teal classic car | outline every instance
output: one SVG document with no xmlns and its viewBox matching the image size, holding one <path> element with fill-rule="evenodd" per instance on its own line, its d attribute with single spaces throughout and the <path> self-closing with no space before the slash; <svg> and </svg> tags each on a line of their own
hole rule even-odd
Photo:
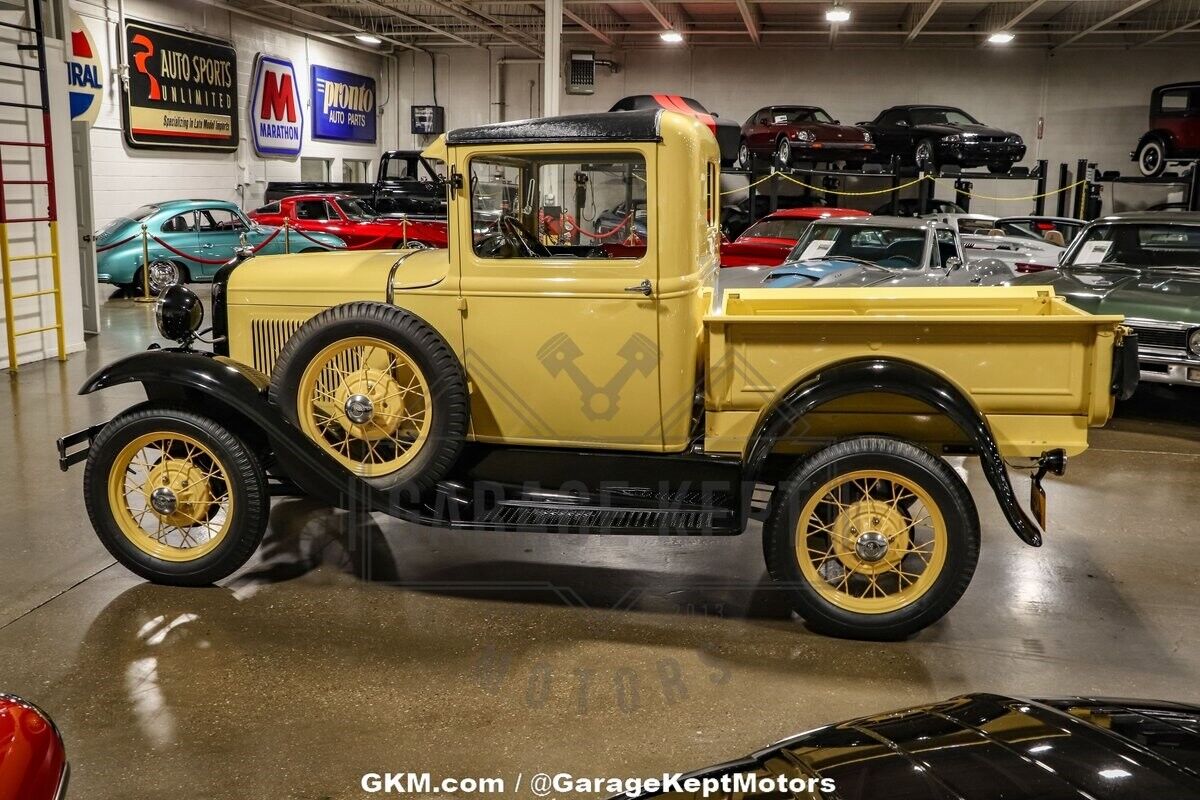
<svg viewBox="0 0 1200 800">
<path fill-rule="evenodd" d="M 1097 219 L 1078 234 L 1064 253 L 1058 270 L 1019 277 L 1012 282 L 1018 285 L 1050 285 L 1072 305 L 1094 314 L 1124 314 L 1127 325 L 1138 333 L 1141 381 L 1200 386 L 1200 212 L 1139 212 L 1118 214 Z"/>
<path fill-rule="evenodd" d="M 99 281 L 125 287 L 139 294 L 142 290 L 143 280 L 142 271 L 146 258 L 143 248 L 143 223 L 146 227 L 149 266 L 148 275 L 150 293 L 157 294 L 170 284 L 210 281 L 217 270 L 232 257 L 244 238 L 246 245 L 265 255 L 285 252 L 285 244 L 292 253 L 344 248 L 344 242 L 336 236 L 321 233 L 290 231 L 285 236 L 280 228 L 260 225 L 250 221 L 235 203 L 217 200 L 190 199 L 168 201 L 142 206 L 129 215 L 117 218 L 94 237 Z"/>
</svg>

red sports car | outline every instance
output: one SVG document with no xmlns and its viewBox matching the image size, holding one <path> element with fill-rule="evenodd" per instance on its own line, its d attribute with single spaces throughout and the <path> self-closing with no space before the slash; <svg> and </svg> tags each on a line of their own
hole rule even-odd
<svg viewBox="0 0 1200 800">
<path fill-rule="evenodd" d="M 35 706 L 12 695 L 0 694 L 0 799 L 5 800 L 60 800 L 65 796 L 68 774 L 68 768 L 62 738 L 52 721 Z"/>
<path fill-rule="evenodd" d="M 767 216 L 750 226 L 735 241 L 721 246 L 721 267 L 734 267 L 754 265 L 775 266 L 782 263 L 812 221 L 829 217 L 869 216 L 867 212 L 855 209 L 823 207 L 803 207 L 779 210 Z"/>
<path fill-rule="evenodd" d="M 288 197 L 250 212 L 249 218 L 264 225 L 283 226 L 285 219 L 297 238 L 308 232 L 319 232 L 333 234 L 345 241 L 348 249 L 390 249 L 415 244 L 438 248 L 447 247 L 447 222 L 438 220 L 408 219 L 378 216 L 365 201 L 346 195 L 326 194 L 311 194 Z"/>
<path fill-rule="evenodd" d="M 777 165 L 787 167 L 798 161 L 811 161 L 817 163 L 844 161 L 853 168 L 860 168 L 864 162 L 875 158 L 876 148 L 870 133 L 860 127 L 842 124 L 818 106 L 766 106 L 753 114 L 741 127 L 738 159 L 743 168 L 749 168 L 754 158 L 773 158 Z"/>
</svg>

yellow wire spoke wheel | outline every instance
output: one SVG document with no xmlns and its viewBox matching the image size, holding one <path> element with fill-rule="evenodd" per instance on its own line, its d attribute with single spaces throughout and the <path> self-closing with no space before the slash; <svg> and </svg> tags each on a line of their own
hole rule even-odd
<svg viewBox="0 0 1200 800">
<path fill-rule="evenodd" d="M 433 415 L 429 382 L 414 360 L 397 346 L 380 338 L 361 336 L 338 340 L 319 351 L 306 366 L 299 381 L 296 408 L 301 429 L 329 454 L 357 475 L 368 477 L 388 475 L 405 466 L 419 454 L 429 438 Z"/>
<path fill-rule="evenodd" d="M 802 575 L 826 601 L 842 609 L 859 614 L 886 614 L 912 605 L 934 586 L 945 567 L 949 540 L 944 514 L 928 492 L 912 479 L 887 470 L 858 470 L 833 477 L 809 497 L 798 518 L 795 543 L 796 555 Z"/>
<path fill-rule="evenodd" d="M 139 550 L 158 559 L 175 562 L 194 561 L 212 552 L 226 539 L 232 527 L 234 508 L 234 496 L 226 468 L 208 447 L 193 437 L 172 431 L 160 431 L 137 436 L 124 446 L 113 461 L 108 476 L 108 502 L 119 530 Z"/>
</svg>

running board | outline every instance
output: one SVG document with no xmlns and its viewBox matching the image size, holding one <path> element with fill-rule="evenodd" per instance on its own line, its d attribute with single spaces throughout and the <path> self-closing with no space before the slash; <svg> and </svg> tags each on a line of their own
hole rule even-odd
<svg viewBox="0 0 1200 800">
<path fill-rule="evenodd" d="M 568 531 L 607 533 L 678 535 L 713 534 L 724 532 L 734 533 L 735 517 L 732 509 L 656 509 L 568 504 L 549 504 L 544 502 L 515 500 L 500 502 L 483 514 L 477 522 L 479 527 L 497 529 Z"/>
</svg>

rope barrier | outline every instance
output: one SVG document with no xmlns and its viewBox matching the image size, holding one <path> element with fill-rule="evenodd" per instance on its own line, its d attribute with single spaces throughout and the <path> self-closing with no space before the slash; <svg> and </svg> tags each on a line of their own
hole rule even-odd
<svg viewBox="0 0 1200 800">
<path fill-rule="evenodd" d="M 810 190 L 840 196 L 854 197 L 859 196 L 874 196 L 888 194 L 914 186 L 926 180 L 954 185 L 955 179 L 938 177 L 925 174 L 905 183 L 877 190 L 859 191 L 834 190 L 805 183 L 783 172 L 774 171 L 745 186 L 721 192 L 721 196 L 742 192 L 754 187 L 774 177 L 780 177 L 794 184 Z M 1086 178 L 1053 190 L 1025 196 L 998 196 L 958 190 L 955 186 L 955 191 L 972 198 L 1000 201 L 1012 201 L 1033 200 L 1052 196 L 1069 191 L 1087 182 Z"/>
<path fill-rule="evenodd" d="M 894 186 L 887 187 L 883 189 L 866 191 L 844 191 L 827 189 L 805 183 L 783 173 L 778 173 L 785 179 L 792 183 L 808 189 L 841 196 L 874 196 L 892 193 L 916 185 L 931 177 L 924 174 L 911 181 Z"/>
<path fill-rule="evenodd" d="M 1040 193 L 1026 196 L 996 196 L 988 195 L 972 192 L 961 192 L 965 195 L 974 198 L 1001 201 L 1011 201 L 1032 200 L 1052 196 L 1073 189 L 1078 186 L 1087 183 L 1087 179 L 1080 179 L 1066 186 Z M 933 178 L 934 181 L 944 182 L 951 179 L 943 178 Z"/>
<path fill-rule="evenodd" d="M 134 240 L 138 238 L 138 234 L 134 234 L 122 240 L 99 247 L 97 247 L 95 252 L 99 254 L 113 249 Z"/>
<path fill-rule="evenodd" d="M 291 227 L 290 230 L 299 234 L 304 238 L 326 249 L 345 249 L 335 247 L 320 241 L 299 228 Z M 280 229 L 277 229 L 275 233 L 262 244 L 264 244 L 276 235 Z M 253 252 L 257 252 L 261 247 L 261 246 L 255 248 Z M 380 237 L 381 239 L 386 237 Z"/>
<path fill-rule="evenodd" d="M 150 235 L 150 239 L 163 248 L 179 257 L 201 264 L 210 265 L 221 265 L 226 263 L 229 259 L 209 259 L 183 252 L 156 236 Z M 251 253 L 257 253 L 278 236 L 282 229 L 278 228 L 257 245 L 251 248 Z"/>
</svg>

